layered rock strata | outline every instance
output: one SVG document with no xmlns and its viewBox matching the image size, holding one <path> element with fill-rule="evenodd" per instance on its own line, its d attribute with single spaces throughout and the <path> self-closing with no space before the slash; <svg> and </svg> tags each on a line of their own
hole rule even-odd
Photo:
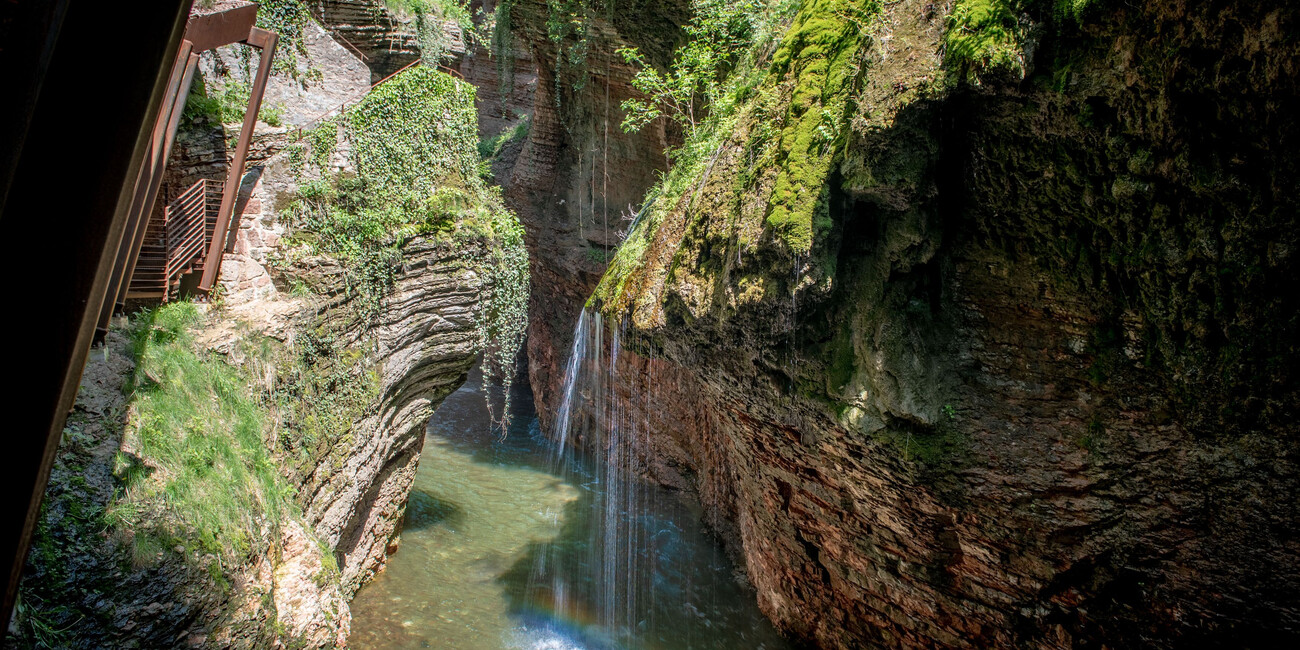
<svg viewBox="0 0 1300 650">
<path fill-rule="evenodd" d="M 383 0 L 325 0 L 310 5 L 313 17 L 341 44 L 356 54 L 371 69 L 372 84 L 420 59 L 421 51 L 416 27 L 411 20 L 402 20 L 387 8 Z"/>
<path fill-rule="evenodd" d="M 428 418 L 446 396 L 460 387 L 479 353 L 476 309 L 490 289 L 484 277 L 467 265 L 465 248 L 416 239 L 402 246 L 403 268 L 376 322 L 351 333 L 352 345 L 366 350 L 379 381 L 378 394 L 365 416 L 339 437 L 308 475 L 302 477 L 300 492 L 305 515 L 318 534 L 334 548 L 342 574 L 343 591 L 349 597 L 385 564 L 388 554 L 396 548 L 399 527 L 418 462 Z M 322 260 L 290 273 L 305 281 L 329 283 L 328 276 L 340 269 Z"/>
</svg>

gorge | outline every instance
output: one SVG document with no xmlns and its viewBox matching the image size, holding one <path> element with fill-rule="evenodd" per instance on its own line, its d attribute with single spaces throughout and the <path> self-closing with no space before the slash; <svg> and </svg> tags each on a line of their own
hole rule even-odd
<svg viewBox="0 0 1300 650">
<path fill-rule="evenodd" d="M 266 0 L 258 21 L 284 38 L 254 143 L 216 299 L 135 305 L 91 354 L 44 499 L 5 647 L 888 648 L 1289 647 L 1300 640 L 1300 469 L 1296 466 L 1300 307 L 1295 291 L 1300 127 L 1300 8 L 1285 2 L 1062 0 L 326 0 Z M 252 78 L 247 57 L 224 48 L 202 58 L 159 203 L 226 166 L 237 127 L 223 112 Z"/>
</svg>

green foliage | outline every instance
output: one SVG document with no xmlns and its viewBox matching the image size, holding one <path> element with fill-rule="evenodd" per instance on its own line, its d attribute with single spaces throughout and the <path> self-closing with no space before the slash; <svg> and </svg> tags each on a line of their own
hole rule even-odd
<svg viewBox="0 0 1300 650">
<path fill-rule="evenodd" d="M 1000 72 L 1021 76 L 1025 74 L 1023 52 L 1028 23 L 1021 18 L 1049 4 L 1056 15 L 1062 19 L 1080 20 L 1088 9 L 1096 4 L 1096 0 L 958 0 L 948 18 L 944 35 L 945 61 L 949 66 L 958 69 L 969 81 L 981 74 Z"/>
<path fill-rule="evenodd" d="M 788 0 L 767 0 L 761 13 L 757 9 L 742 16 L 732 16 L 724 3 L 701 0 L 697 5 L 690 32 L 706 38 L 711 34 L 720 34 L 718 44 L 707 46 L 727 54 L 717 59 L 720 65 L 716 73 L 723 74 L 723 68 L 731 71 L 707 93 L 712 100 L 703 119 L 687 132 L 683 145 L 672 152 L 672 167 L 648 193 L 630 228 L 628 237 L 619 248 L 591 299 L 613 306 L 623 296 L 626 283 L 642 265 L 643 257 L 662 219 L 700 186 L 718 152 L 735 128 L 743 113 L 764 96 L 754 93 L 769 78 L 765 60 L 784 25 L 799 4 Z M 624 111 L 642 110 L 637 105 L 625 105 Z M 634 118 L 627 126 L 633 127 L 644 118 Z M 769 140 L 776 141 L 774 131 Z M 683 76 L 690 77 L 683 68 Z"/>
<path fill-rule="evenodd" d="M 403 192 L 426 193 L 444 180 L 475 176 L 477 167 L 477 132 L 474 87 L 427 67 L 417 66 L 407 70 L 376 88 L 347 113 L 349 136 L 354 143 L 354 163 L 369 189 L 390 195 Z"/>
<path fill-rule="evenodd" d="M 265 442 L 268 420 L 265 406 L 257 401 L 249 375 L 220 359 L 196 351 L 190 331 L 203 320 L 194 304 L 174 303 L 138 315 L 132 322 L 131 339 L 137 366 L 128 388 L 134 412 L 132 436 L 141 456 L 158 471 L 159 479 L 142 480 L 142 472 L 124 472 L 124 493 L 103 513 L 106 524 L 120 533 L 133 535 L 138 562 L 147 562 L 150 556 L 177 543 L 217 558 L 216 573 L 222 560 L 238 560 L 248 556 L 263 525 L 277 526 L 280 519 L 293 511 L 292 492 L 281 480 L 279 469 Z"/>
<path fill-rule="evenodd" d="M 256 25 L 261 28 L 276 32 L 280 39 L 272 65 L 272 73 L 298 78 L 298 56 L 308 56 L 304 38 L 306 27 L 312 19 L 310 12 L 304 0 L 260 0 Z"/>
<path fill-rule="evenodd" d="M 554 95 L 557 108 L 561 105 L 565 81 L 575 92 L 584 88 L 587 80 L 586 63 L 590 48 L 591 7 L 588 0 L 547 0 L 547 14 L 546 23 L 548 40 L 554 45 L 556 58 L 554 68 L 555 91 Z"/>
<path fill-rule="evenodd" d="M 386 6 L 396 14 L 413 17 L 416 24 L 417 38 L 420 45 L 422 61 L 430 65 L 436 65 L 449 56 L 450 40 L 444 29 L 446 22 L 455 22 L 460 29 L 467 46 L 485 44 L 485 39 L 479 27 L 474 21 L 468 3 L 463 0 L 385 0 Z"/>
<path fill-rule="evenodd" d="M 227 77 L 220 87 L 210 92 L 200 75 L 196 75 L 182 114 L 182 121 L 186 129 L 191 128 L 200 121 L 209 120 L 224 124 L 242 123 L 248 106 L 251 90 L 248 83 Z M 283 106 L 263 103 L 259 111 L 259 120 L 271 126 L 277 127 L 282 124 L 284 110 Z"/>
<path fill-rule="evenodd" d="M 794 256 L 809 255 L 817 232 L 829 226 L 825 187 L 846 136 L 851 91 L 860 74 L 859 50 L 868 42 L 871 24 L 881 7 L 875 0 L 810 0 L 802 3 L 768 2 L 764 12 L 751 11 L 748 18 L 733 18 L 728 9 L 700 2 L 691 32 L 698 40 L 711 41 L 694 49 L 722 52 L 725 56 L 701 55 L 695 60 L 725 62 L 714 69 L 725 77 L 708 91 L 707 117 L 693 128 L 686 117 L 687 141 L 674 153 L 673 168 L 650 193 L 626 242 L 620 248 L 592 298 L 608 305 L 619 305 L 626 283 L 643 264 L 642 257 L 663 217 L 674 210 L 689 209 L 723 147 L 741 123 L 748 131 L 746 168 L 738 175 L 737 197 L 768 192 L 764 228 Z M 632 127 L 656 110 L 676 110 L 660 101 L 650 108 L 629 104 Z M 777 173 L 770 189 L 755 187 L 760 170 L 775 168 Z M 665 90 L 673 88 L 676 72 L 669 75 L 647 73 L 647 79 L 663 81 Z M 682 78 L 699 77 L 690 66 L 681 67 Z M 772 52 L 785 24 L 790 24 Z"/>
<path fill-rule="evenodd" d="M 526 328 L 529 275 L 522 226 L 504 204 L 499 188 L 487 186 L 480 175 L 474 87 L 423 65 L 408 69 L 371 92 L 337 121 L 349 143 L 357 175 L 328 175 L 300 184 L 298 195 L 288 209 L 288 222 L 298 231 L 295 237 L 317 251 L 344 262 L 346 286 L 360 317 L 370 321 L 381 313 L 384 298 L 401 271 L 401 248 L 412 236 L 431 236 L 463 250 L 464 261 L 484 279 L 488 294 L 476 314 L 480 349 L 484 354 L 485 380 L 493 377 L 508 387 L 514 375 L 514 362 Z M 512 130 L 507 137 L 521 137 L 528 129 L 526 123 Z M 321 136 L 331 146 L 338 134 Z M 313 148 L 309 158 L 321 159 Z"/>
<path fill-rule="evenodd" d="M 957 417 L 956 409 L 951 403 L 945 404 L 941 407 L 941 414 L 949 421 L 956 421 Z"/>
<path fill-rule="evenodd" d="M 324 121 L 305 134 L 311 162 L 321 168 L 326 166 L 337 146 L 339 131 L 338 121 L 332 118 Z"/>
<path fill-rule="evenodd" d="M 527 138 L 530 127 L 530 118 L 526 117 L 515 125 L 502 130 L 498 135 L 480 140 L 478 147 L 478 151 L 481 158 L 486 159 L 495 159 L 507 145 L 522 141 Z"/>
<path fill-rule="evenodd" d="M 71 618 L 72 610 L 65 604 L 53 605 L 42 600 L 24 585 L 18 594 L 14 604 L 14 613 L 9 635 L 11 640 L 21 639 L 29 647 L 39 649 L 67 648 L 72 640 L 70 632 L 76 621 L 60 625 L 54 621 Z"/>
<path fill-rule="evenodd" d="M 1026 0 L 959 0 L 948 18 L 944 36 L 945 58 L 948 63 L 968 69 L 971 75 L 982 71 L 1001 70 L 1023 73 L 1024 62 L 1021 56 L 1022 29 L 1019 18 Z"/>
<path fill-rule="evenodd" d="M 586 249 L 585 254 L 586 259 L 591 263 L 598 265 L 604 265 L 609 261 L 610 253 L 604 249 L 592 247 Z"/>
<path fill-rule="evenodd" d="M 493 14 L 490 27 L 490 51 L 496 60 L 496 69 L 498 77 L 498 93 L 501 110 L 505 110 L 506 102 L 513 90 L 514 68 L 513 38 L 511 16 L 512 0 L 499 0 Z"/>
<path fill-rule="evenodd" d="M 703 107 L 720 104 L 726 73 L 737 57 L 750 46 L 765 5 L 764 0 L 743 0 L 736 2 L 717 0 L 699 0 L 694 4 L 695 14 L 685 29 L 690 40 L 676 51 L 672 69 L 666 73 L 661 73 L 649 65 L 637 48 L 630 47 L 617 50 L 625 62 L 639 69 L 631 84 L 648 99 L 629 98 L 620 105 L 626 116 L 621 127 L 628 132 L 636 131 L 663 115 L 680 124 L 688 137 L 695 131 L 703 114 Z"/>
<path fill-rule="evenodd" d="M 278 406 L 282 426 L 275 442 L 276 449 L 285 455 L 296 476 L 309 477 L 324 457 L 333 455 L 338 461 L 353 452 L 349 443 L 352 426 L 375 406 L 381 387 L 381 381 L 376 368 L 360 350 L 347 347 L 339 334 L 327 327 L 318 324 L 301 330 L 296 340 L 296 355 L 280 363 L 272 398 Z M 332 552 L 323 554 L 332 558 Z"/>
</svg>

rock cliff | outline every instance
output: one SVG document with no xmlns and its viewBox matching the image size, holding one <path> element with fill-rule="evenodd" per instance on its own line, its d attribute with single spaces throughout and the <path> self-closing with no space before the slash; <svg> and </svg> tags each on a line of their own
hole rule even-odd
<svg viewBox="0 0 1300 650">
<path fill-rule="evenodd" d="M 621 133 L 621 102 L 636 95 L 629 82 L 636 72 L 616 52 L 620 47 L 637 46 L 652 61 L 663 66 L 670 61 L 673 48 L 682 40 L 681 26 L 689 19 L 689 4 L 683 0 L 667 2 L 544 2 L 537 0 L 520 0 L 509 3 L 512 49 L 527 52 L 537 69 L 529 135 L 510 171 L 506 186 L 508 200 L 526 227 L 533 279 L 528 340 L 529 374 L 542 422 L 549 427 L 563 374 L 562 369 L 571 340 L 571 329 L 583 304 L 594 289 L 630 218 L 655 178 L 655 172 L 667 166 L 662 150 L 679 138 L 659 124 L 633 135 Z"/>
<path fill-rule="evenodd" d="M 1297 130 L 1296 10 L 1281 3 L 1182 3 L 1144 7 L 1096 2 L 1074 15 L 1041 3 L 902 3 L 804 2 L 758 90 L 688 193 L 643 229 L 643 245 L 624 246 L 593 302 L 623 329 L 616 373 L 624 403 L 655 431 L 637 452 L 647 475 L 698 494 L 709 520 L 742 559 L 765 612 L 786 632 L 825 647 L 1167 647 L 1233 643 L 1271 645 L 1300 635 L 1295 538 L 1299 524 L 1295 431 L 1298 306 L 1285 281 L 1295 272 Z M 862 30 L 849 30 L 827 16 L 866 18 Z M 826 129 L 800 130 L 809 114 Z"/>
</svg>

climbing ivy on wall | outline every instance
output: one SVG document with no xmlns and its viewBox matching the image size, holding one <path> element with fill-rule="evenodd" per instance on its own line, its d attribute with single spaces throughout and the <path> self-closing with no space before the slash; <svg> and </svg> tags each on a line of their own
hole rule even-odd
<svg viewBox="0 0 1300 650">
<path fill-rule="evenodd" d="M 494 12 L 490 31 L 491 37 L 490 43 L 491 51 L 495 61 L 498 78 L 498 92 L 501 109 L 505 110 L 506 102 L 513 90 L 514 62 L 511 12 L 513 4 L 512 0 L 499 0 Z"/>
<path fill-rule="evenodd" d="M 260 0 L 256 23 L 258 27 L 276 32 L 280 38 L 272 65 L 272 73 L 298 78 L 298 56 L 308 56 L 304 38 L 307 25 L 313 20 L 304 0 Z"/>
<path fill-rule="evenodd" d="M 481 44 L 483 39 L 479 26 L 475 24 L 472 13 L 467 2 L 463 0 L 385 0 L 387 7 L 400 15 L 404 14 L 413 17 L 415 24 L 422 60 L 429 65 L 437 65 L 449 55 L 451 40 L 443 26 L 451 21 L 458 26 L 467 45 Z"/>
<path fill-rule="evenodd" d="M 289 206 L 289 221 L 304 231 L 299 238 L 312 250 L 334 256 L 345 263 L 347 288 L 357 303 L 359 316 L 372 319 L 381 313 L 384 297 L 400 271 L 400 247 L 413 236 L 429 236 L 459 247 L 465 263 L 484 279 L 486 294 L 475 315 L 479 337 L 478 347 L 484 354 L 484 382 L 495 379 L 506 387 L 506 400 L 526 325 L 529 276 L 522 226 L 505 205 L 498 188 L 488 186 L 481 176 L 474 87 L 426 66 L 416 66 L 394 76 L 337 119 L 322 125 L 305 137 L 304 173 L 310 172 L 313 163 L 318 178 L 301 182 L 297 200 Z M 348 142 L 355 173 L 334 174 L 323 167 L 340 136 Z"/>
<path fill-rule="evenodd" d="M 556 49 L 555 77 L 557 86 L 555 96 L 557 103 L 561 97 L 560 86 L 564 79 L 568 79 L 573 90 L 577 91 L 584 87 L 586 80 L 585 67 L 590 45 L 589 25 L 590 27 L 589 6 L 588 0 L 547 0 L 547 19 L 546 24 L 548 37 Z"/>
</svg>

